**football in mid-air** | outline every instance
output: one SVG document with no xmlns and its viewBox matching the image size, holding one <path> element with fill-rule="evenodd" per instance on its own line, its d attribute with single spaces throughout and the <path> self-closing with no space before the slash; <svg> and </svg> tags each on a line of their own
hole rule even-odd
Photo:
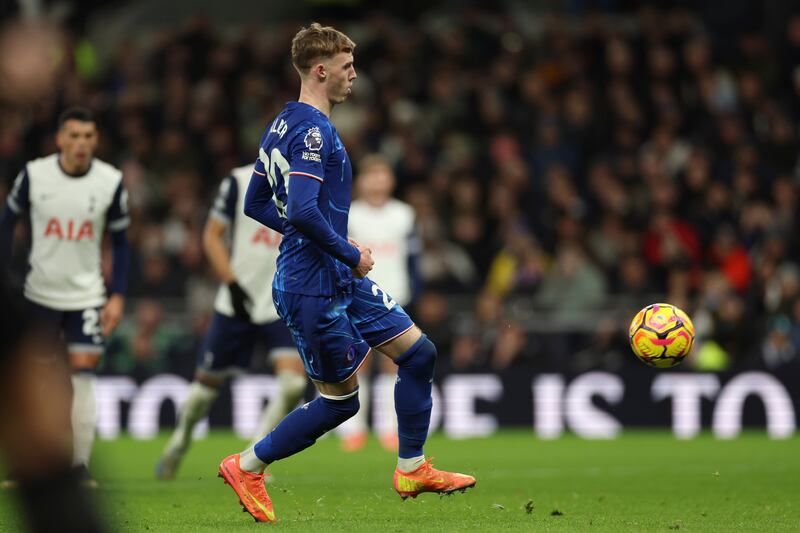
<svg viewBox="0 0 800 533">
<path fill-rule="evenodd" d="M 691 320 L 685 312 L 671 304 L 663 303 L 656 303 L 647 306 L 638 312 L 630 324 L 629 333 L 630 344 L 635 355 L 649 366 L 660 368 L 668 368 L 679 364 L 689 353 L 693 345 L 695 330 Z"/>
</svg>

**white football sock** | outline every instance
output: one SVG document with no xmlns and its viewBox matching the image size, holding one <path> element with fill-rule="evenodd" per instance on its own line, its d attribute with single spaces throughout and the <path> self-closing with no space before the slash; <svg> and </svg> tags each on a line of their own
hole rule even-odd
<svg viewBox="0 0 800 533">
<path fill-rule="evenodd" d="M 282 371 L 276 375 L 280 390 L 276 396 L 269 401 L 261 416 L 257 429 L 250 444 L 252 446 L 259 441 L 265 436 L 290 412 L 294 409 L 302 398 L 306 390 L 306 377 L 291 371 Z"/>
<path fill-rule="evenodd" d="M 367 417 L 370 405 L 370 378 L 366 373 L 362 376 L 360 373 L 358 377 L 359 385 L 359 399 L 360 407 L 357 413 L 336 428 L 337 434 L 344 438 L 362 433 L 368 432 L 367 421 Z"/>
<path fill-rule="evenodd" d="M 373 419 L 375 422 L 375 432 L 381 437 L 397 435 L 397 418 L 394 403 L 394 392 L 396 380 L 396 373 L 383 373 L 378 376 L 375 386 L 375 402 L 374 407 L 376 412 Z"/>
<path fill-rule="evenodd" d="M 195 426 L 208 412 L 211 405 L 218 395 L 218 390 L 195 381 L 190 386 L 188 394 L 179 414 L 178 423 L 164 451 L 165 454 L 182 454 L 186 452 L 191 441 L 192 432 Z"/>
<path fill-rule="evenodd" d="M 411 472 L 415 470 L 421 466 L 425 461 L 424 455 L 412 458 L 402 458 L 398 457 L 398 469 L 405 473 Z"/>
<path fill-rule="evenodd" d="M 73 465 L 88 465 L 90 458 L 95 433 L 96 421 L 95 376 L 90 373 L 72 373 L 71 379 L 73 388 L 73 394 L 71 415 L 73 436 Z"/>
<path fill-rule="evenodd" d="M 254 450 L 254 446 L 250 446 L 245 450 L 240 453 L 240 468 L 246 471 L 259 474 L 263 472 L 267 465 L 257 457 Z"/>
</svg>

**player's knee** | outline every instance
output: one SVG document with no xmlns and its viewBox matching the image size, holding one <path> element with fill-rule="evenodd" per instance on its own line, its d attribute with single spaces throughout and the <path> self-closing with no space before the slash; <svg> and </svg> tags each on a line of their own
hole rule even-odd
<svg viewBox="0 0 800 533">
<path fill-rule="evenodd" d="M 321 397 L 328 410 L 332 413 L 337 426 L 355 415 L 360 408 L 359 396 L 357 392 L 346 397 Z"/>
<path fill-rule="evenodd" d="M 415 374 L 427 376 L 432 375 L 438 354 L 435 346 L 424 333 L 411 348 L 394 361 L 398 366 Z"/>
</svg>

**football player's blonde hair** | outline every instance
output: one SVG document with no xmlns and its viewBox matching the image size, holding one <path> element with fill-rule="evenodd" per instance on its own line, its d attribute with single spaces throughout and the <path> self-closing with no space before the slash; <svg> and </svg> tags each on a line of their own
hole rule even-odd
<svg viewBox="0 0 800 533">
<path fill-rule="evenodd" d="M 332 27 L 314 23 L 299 30 L 292 40 L 291 54 L 293 66 L 301 75 L 307 73 L 316 60 L 330 58 L 341 52 L 353 53 L 356 45 L 348 36 Z"/>
</svg>

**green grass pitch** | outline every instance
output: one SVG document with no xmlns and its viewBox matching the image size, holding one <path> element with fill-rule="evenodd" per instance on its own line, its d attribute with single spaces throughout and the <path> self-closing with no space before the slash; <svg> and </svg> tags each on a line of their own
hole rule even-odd
<svg viewBox="0 0 800 533">
<path fill-rule="evenodd" d="M 195 442 L 175 482 L 158 482 L 152 478 L 153 466 L 167 436 L 144 442 L 125 439 L 96 443 L 94 470 L 102 487 L 96 492 L 111 531 L 129 532 L 250 531 L 258 527 L 289 531 L 397 532 L 406 531 L 611 531 L 800 531 L 800 438 L 772 442 L 761 432 L 748 433 L 733 441 L 720 441 L 706 435 L 692 441 L 676 441 L 668 432 L 630 431 L 613 441 L 585 441 L 571 436 L 552 441 L 538 441 L 530 431 L 514 430 L 483 439 L 452 441 L 437 435 L 431 438 L 425 449 L 439 467 L 474 474 L 479 482 L 473 490 L 447 497 L 429 494 L 402 502 L 390 487 L 395 458 L 372 441 L 362 453 L 348 454 L 339 451 L 337 439 L 324 438 L 308 451 L 274 465 L 275 483 L 268 487 L 279 521 L 276 525 L 257 524 L 240 509 L 234 493 L 215 476 L 219 459 L 245 445 L 228 432 L 213 432 L 207 439 Z M 10 492 L 0 493 L 0 531 L 20 531 L 21 523 L 14 513 Z"/>
</svg>

